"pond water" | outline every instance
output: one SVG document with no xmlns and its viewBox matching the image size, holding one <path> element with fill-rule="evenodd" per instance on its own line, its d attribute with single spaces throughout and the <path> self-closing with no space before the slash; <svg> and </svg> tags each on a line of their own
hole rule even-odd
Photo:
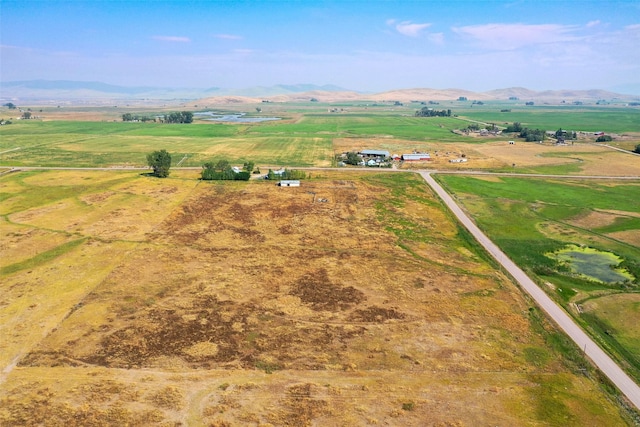
<svg viewBox="0 0 640 427">
<path fill-rule="evenodd" d="M 281 120 L 281 118 L 275 117 L 246 117 L 246 113 L 228 114 L 219 113 L 210 111 L 202 112 L 193 113 L 195 117 L 201 118 L 204 120 L 213 121 L 228 122 L 249 123 L 253 123 L 266 121 L 270 121 Z"/>
<path fill-rule="evenodd" d="M 569 245 L 563 250 L 546 255 L 566 263 L 573 272 L 602 282 L 609 283 L 622 282 L 635 279 L 634 277 L 624 269 L 616 268 L 622 261 L 621 258 L 612 253 L 600 251 L 592 248 L 573 245 Z"/>
</svg>

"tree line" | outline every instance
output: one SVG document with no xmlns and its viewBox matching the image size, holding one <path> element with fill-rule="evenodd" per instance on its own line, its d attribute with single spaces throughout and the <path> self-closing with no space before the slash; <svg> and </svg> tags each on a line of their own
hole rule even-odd
<svg viewBox="0 0 640 427">
<path fill-rule="evenodd" d="M 452 113 L 450 109 L 444 110 L 435 110 L 431 108 L 427 107 L 422 107 L 420 110 L 416 111 L 415 116 L 418 117 L 450 117 Z"/>
<path fill-rule="evenodd" d="M 531 129 L 524 127 L 519 122 L 515 122 L 505 128 L 502 132 L 513 133 L 518 133 L 519 138 L 524 138 L 528 142 L 538 141 L 542 141 L 546 139 L 546 134 L 545 130 L 537 129 Z"/>
<path fill-rule="evenodd" d="M 254 162 L 245 162 L 241 171 L 235 171 L 228 160 L 220 160 L 215 163 L 213 162 L 207 162 L 202 166 L 201 177 L 202 180 L 237 180 L 248 181 L 254 168 Z"/>
<path fill-rule="evenodd" d="M 160 122 L 167 123 L 193 123 L 193 112 L 184 111 L 182 112 L 174 112 L 157 117 L 126 113 L 122 115 L 122 121 L 128 122 L 131 121 L 137 121 L 144 122 L 151 121 L 155 122 L 159 120 Z"/>
</svg>

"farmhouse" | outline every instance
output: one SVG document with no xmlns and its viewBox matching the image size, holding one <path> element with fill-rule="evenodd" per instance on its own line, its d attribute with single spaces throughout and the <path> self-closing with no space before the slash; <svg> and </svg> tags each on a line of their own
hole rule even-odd
<svg viewBox="0 0 640 427">
<path fill-rule="evenodd" d="M 403 161 L 430 161 L 431 157 L 429 153 L 414 153 L 410 154 L 403 154 L 401 158 L 402 158 Z"/>
<path fill-rule="evenodd" d="M 467 162 L 467 159 L 465 158 L 459 158 L 455 159 L 451 159 L 450 162 L 451 163 L 462 163 Z"/>
<path fill-rule="evenodd" d="M 300 181 L 298 180 L 281 180 L 280 182 L 279 180 L 278 186 L 283 187 L 300 187 Z"/>
</svg>

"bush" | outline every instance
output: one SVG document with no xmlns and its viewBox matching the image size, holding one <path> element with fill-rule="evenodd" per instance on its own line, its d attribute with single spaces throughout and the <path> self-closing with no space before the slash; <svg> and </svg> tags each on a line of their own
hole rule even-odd
<svg viewBox="0 0 640 427">
<path fill-rule="evenodd" d="M 596 140 L 596 142 L 608 142 L 612 141 L 612 137 L 608 135 L 600 135 Z M 638 148 L 637 146 L 636 148 Z"/>
</svg>

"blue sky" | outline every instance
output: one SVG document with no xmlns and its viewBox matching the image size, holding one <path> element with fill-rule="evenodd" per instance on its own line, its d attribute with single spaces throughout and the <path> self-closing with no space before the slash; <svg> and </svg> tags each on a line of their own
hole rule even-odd
<svg viewBox="0 0 640 427">
<path fill-rule="evenodd" d="M 479 91 L 517 86 L 533 89 L 627 89 L 627 93 L 640 93 L 640 0 L 606 1 L 567 0 L 459 1 L 453 0 L 421 1 L 193 1 L 111 1 L 4 0 L 0 1 L 0 81 L 43 79 L 95 81 L 130 86 L 211 87 L 233 88 L 305 83 L 332 84 L 359 91 L 379 91 L 404 88 L 459 88 Z"/>
</svg>

